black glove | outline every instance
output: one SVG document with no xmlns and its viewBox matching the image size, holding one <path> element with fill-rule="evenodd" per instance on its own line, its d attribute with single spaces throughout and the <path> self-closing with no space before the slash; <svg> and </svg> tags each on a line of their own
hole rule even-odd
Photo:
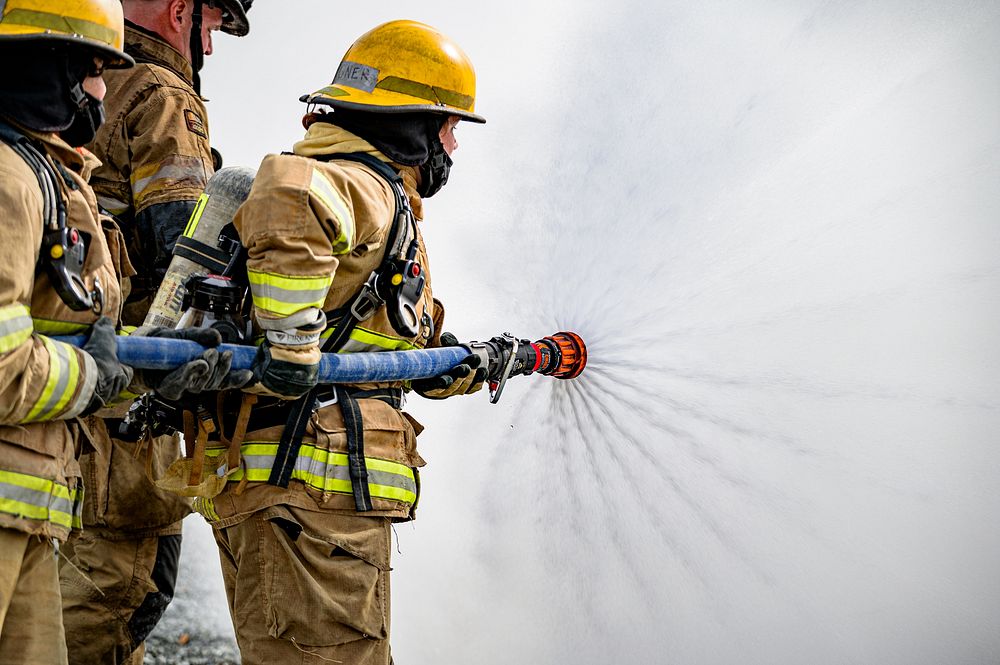
<svg viewBox="0 0 1000 665">
<path fill-rule="evenodd" d="M 253 368 L 253 383 L 244 391 L 286 399 L 295 399 L 303 395 L 317 385 L 321 354 L 317 343 L 293 347 L 275 344 L 265 340 L 259 349 Z"/>
<path fill-rule="evenodd" d="M 431 399 L 443 399 L 456 395 L 471 394 L 479 391 L 482 387 L 487 375 L 487 369 L 480 367 L 481 358 L 474 354 L 470 354 L 459 364 L 444 373 L 434 377 L 412 380 L 410 384 L 412 388 L 422 396 Z M 448 332 L 441 334 L 441 347 L 461 345 L 456 336 Z"/>
<path fill-rule="evenodd" d="M 249 382 L 253 375 L 250 370 L 231 370 L 232 352 L 220 352 L 214 348 L 222 343 L 221 333 L 213 328 L 187 328 L 179 330 L 168 328 L 155 328 L 143 334 L 144 336 L 193 341 L 208 348 L 200 358 L 188 362 L 173 370 L 136 370 L 133 385 L 134 392 L 146 392 L 153 390 L 165 399 L 175 401 L 184 395 L 238 388 Z"/>
<path fill-rule="evenodd" d="M 104 407 L 126 389 L 133 377 L 133 369 L 118 362 L 116 351 L 116 333 L 114 325 L 109 317 L 103 316 L 91 327 L 91 334 L 82 349 L 94 359 L 98 370 L 98 375 L 93 397 L 83 413 L 90 414 Z"/>
</svg>

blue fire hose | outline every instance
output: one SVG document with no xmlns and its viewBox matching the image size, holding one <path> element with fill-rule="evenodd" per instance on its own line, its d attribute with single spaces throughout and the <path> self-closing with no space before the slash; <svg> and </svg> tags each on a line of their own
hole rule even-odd
<svg viewBox="0 0 1000 665">
<path fill-rule="evenodd" d="M 370 383 L 424 378 L 440 375 L 458 364 L 471 353 L 467 347 L 456 346 L 421 350 L 345 354 L 327 353 L 322 356 L 319 372 L 319 383 Z M 172 369 L 201 356 L 205 348 L 193 341 L 147 337 L 133 337 L 119 336 L 117 340 L 117 356 L 123 364 L 142 369 Z M 237 369 L 250 369 L 258 349 L 252 346 L 222 344 L 218 349 L 233 352 L 232 368 Z M 87 340 L 86 336 L 55 337 L 55 339 L 81 348 Z"/>
<path fill-rule="evenodd" d="M 587 364 L 586 344 L 576 333 L 563 331 L 532 342 L 526 339 L 518 339 L 506 333 L 484 342 L 469 341 L 466 345 L 407 351 L 344 354 L 324 353 L 321 358 L 318 381 L 322 384 L 346 384 L 390 382 L 438 376 L 458 365 L 470 354 L 477 355 L 490 383 L 492 403 L 499 399 L 507 378 L 518 375 L 543 374 L 559 379 L 577 378 Z M 142 369 L 172 369 L 201 356 L 205 348 L 193 341 L 150 337 L 118 336 L 117 341 L 117 356 L 123 364 Z M 258 350 L 253 346 L 222 344 L 219 349 L 233 353 L 232 369 L 251 369 Z M 55 337 L 59 341 L 82 348 L 87 338 L 82 336 L 69 337 Z"/>
</svg>

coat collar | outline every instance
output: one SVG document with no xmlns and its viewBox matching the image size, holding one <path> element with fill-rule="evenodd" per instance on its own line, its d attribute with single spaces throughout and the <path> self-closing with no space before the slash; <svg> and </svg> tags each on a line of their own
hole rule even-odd
<svg viewBox="0 0 1000 665">
<path fill-rule="evenodd" d="M 137 63 L 149 63 L 162 66 L 172 71 L 193 87 L 193 72 L 191 64 L 184 56 L 157 34 L 127 20 L 125 20 L 125 52 L 133 57 Z"/>
<path fill-rule="evenodd" d="M 371 155 L 384 162 L 391 164 L 400 174 L 413 211 L 417 219 L 422 219 L 422 200 L 416 191 L 418 172 L 416 167 L 397 165 L 365 140 L 338 126 L 322 122 L 314 122 L 309 128 L 304 138 L 293 146 L 293 154 L 309 157 L 328 154 L 362 152 Z"/>
</svg>

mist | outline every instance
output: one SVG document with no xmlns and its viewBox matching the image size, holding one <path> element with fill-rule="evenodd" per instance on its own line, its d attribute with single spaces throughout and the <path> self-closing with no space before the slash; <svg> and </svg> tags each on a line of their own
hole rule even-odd
<svg viewBox="0 0 1000 665">
<path fill-rule="evenodd" d="M 588 341 L 591 365 L 574 382 L 535 377 L 513 379 L 495 407 L 482 395 L 439 403 L 411 399 L 407 408 L 428 426 L 419 443 L 426 459 L 417 521 L 397 526 L 393 579 L 393 657 L 398 663 L 792 663 L 981 664 L 1000 662 L 1000 530 L 1000 446 L 1000 349 L 1000 5 L 983 2 L 731 2 L 505 4 L 501 7 L 389 2 L 361 10 L 326 2 L 256 3 L 251 37 L 220 41 L 203 74 L 213 137 L 231 165 L 255 165 L 266 152 L 286 151 L 301 134 L 297 96 L 327 84 L 349 42 L 381 21 L 407 17 L 433 24 L 462 44 L 477 67 L 482 126 L 462 126 L 452 180 L 428 205 L 424 225 L 436 294 L 447 306 L 447 328 L 467 340 L 508 332 L 530 338 L 571 329 Z M 185 556 L 212 557 L 210 541 L 195 535 Z M 225 626 L 224 600 L 214 605 Z"/>
</svg>

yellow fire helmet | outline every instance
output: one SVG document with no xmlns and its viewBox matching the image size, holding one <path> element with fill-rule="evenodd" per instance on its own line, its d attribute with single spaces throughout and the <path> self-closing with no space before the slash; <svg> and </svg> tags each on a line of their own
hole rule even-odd
<svg viewBox="0 0 1000 665">
<path fill-rule="evenodd" d="M 105 60 L 105 66 L 111 68 L 126 68 L 134 65 L 134 60 L 123 51 L 124 37 L 124 24 L 121 0 L 0 0 L 0 42 L 12 43 L 16 41 L 42 41 L 61 42 L 86 47 Z"/>
<path fill-rule="evenodd" d="M 422 111 L 456 116 L 473 122 L 484 123 L 486 119 L 475 113 L 475 74 L 471 61 L 457 44 L 431 26 L 408 20 L 397 20 L 380 25 L 357 39 L 344 56 L 332 83 L 311 94 L 300 97 L 302 102 L 366 111 L 392 113 Z"/>
</svg>

